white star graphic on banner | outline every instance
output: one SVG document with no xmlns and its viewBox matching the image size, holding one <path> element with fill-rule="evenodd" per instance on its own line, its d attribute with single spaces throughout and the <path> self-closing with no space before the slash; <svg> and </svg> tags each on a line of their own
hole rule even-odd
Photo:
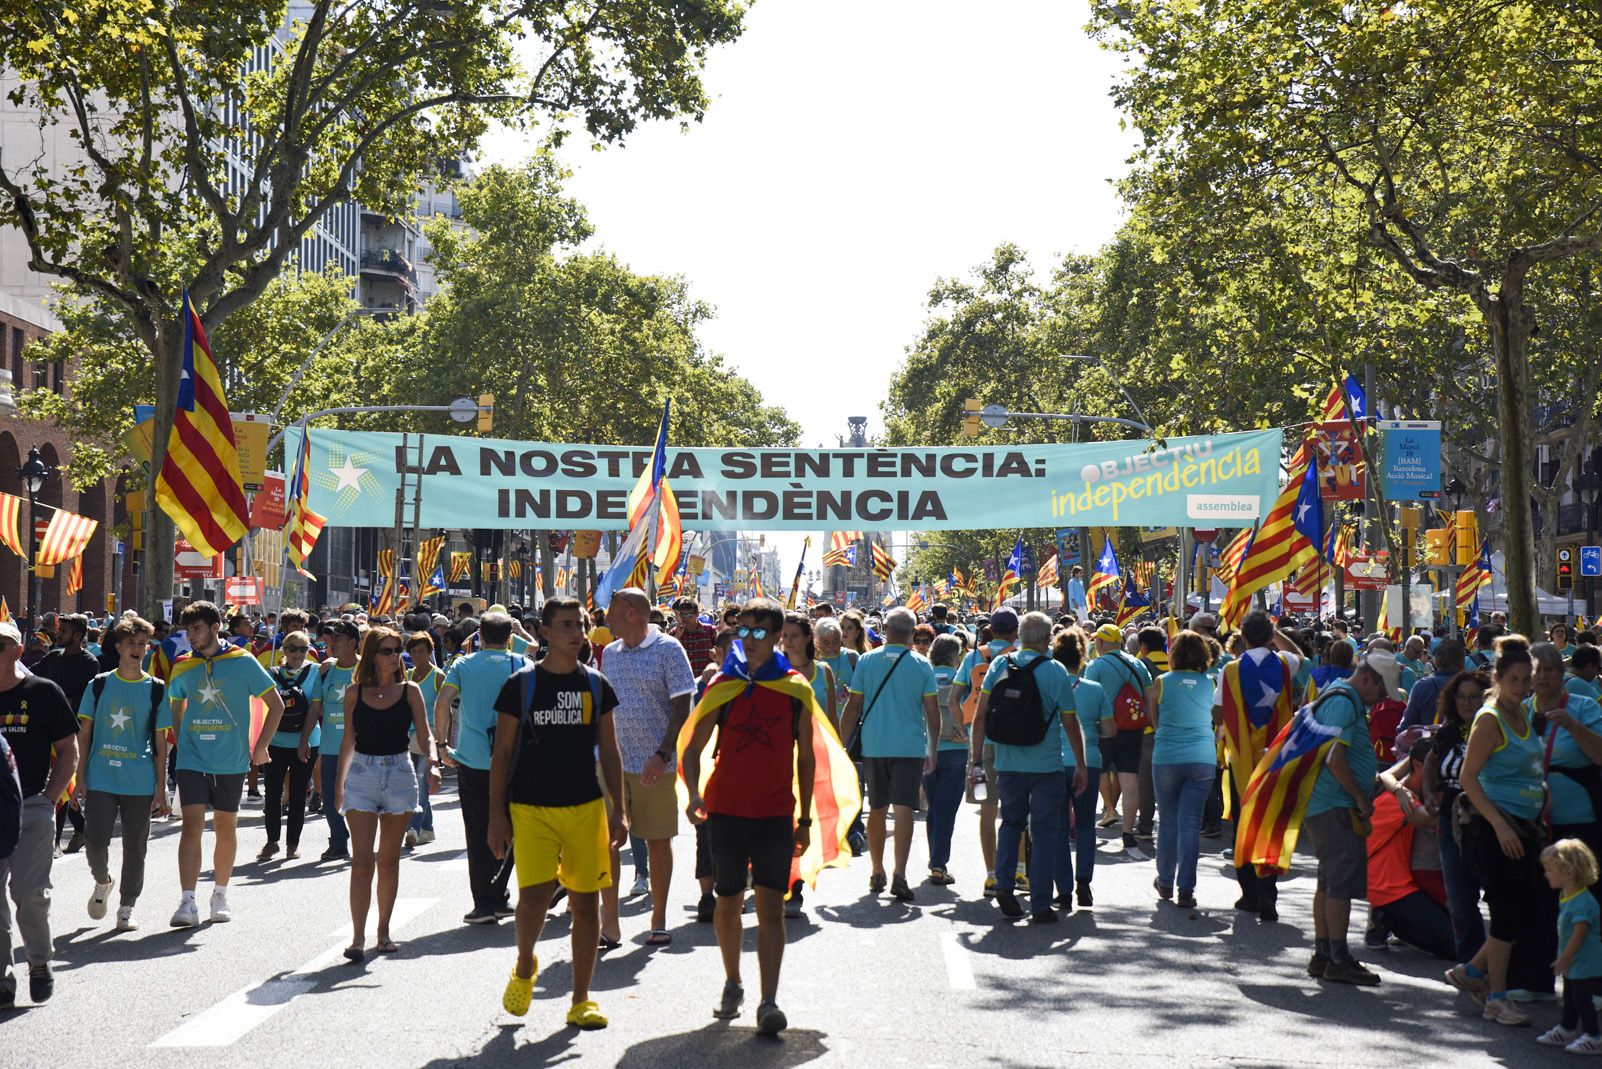
<svg viewBox="0 0 1602 1069">
<path fill-rule="evenodd" d="M 339 493 L 348 488 L 360 492 L 359 479 L 366 474 L 368 469 L 356 467 L 351 459 L 347 456 L 342 467 L 331 469 L 337 480 L 335 492 Z"/>
</svg>

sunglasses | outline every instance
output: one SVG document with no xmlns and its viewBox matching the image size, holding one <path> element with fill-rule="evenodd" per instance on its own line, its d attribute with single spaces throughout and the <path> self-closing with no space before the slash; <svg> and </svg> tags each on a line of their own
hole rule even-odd
<svg viewBox="0 0 1602 1069">
<path fill-rule="evenodd" d="M 742 639 L 749 638 L 755 640 L 760 641 L 768 637 L 769 629 L 762 627 L 754 627 L 741 626 L 736 629 L 736 636 Z"/>
<path fill-rule="evenodd" d="M 399 655 L 402 651 L 401 647 L 397 646 L 380 646 L 377 650 L 378 654 L 384 656 L 395 655 Z"/>
<path fill-rule="evenodd" d="M 284 652 L 288 653 L 301 652 L 309 652 L 309 646 L 303 645 L 287 645 L 283 647 Z"/>
</svg>

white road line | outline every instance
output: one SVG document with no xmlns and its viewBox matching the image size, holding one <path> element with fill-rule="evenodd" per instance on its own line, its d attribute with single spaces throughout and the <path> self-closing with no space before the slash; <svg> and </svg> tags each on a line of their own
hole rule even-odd
<svg viewBox="0 0 1602 1069">
<path fill-rule="evenodd" d="M 948 932 L 941 935 L 941 943 L 949 984 L 952 990 L 973 990 L 977 987 L 971 961 L 971 954 L 962 946 L 956 933 Z"/>
<path fill-rule="evenodd" d="M 152 1043 L 154 1048 L 219 1047 L 231 1045 L 273 1016 L 293 999 L 314 989 L 319 982 L 313 975 L 341 960 L 349 926 L 338 930 L 342 940 L 283 977 L 265 981 L 233 993 Z M 391 919 L 392 934 L 425 912 L 439 900 L 431 898 L 397 899 Z"/>
</svg>

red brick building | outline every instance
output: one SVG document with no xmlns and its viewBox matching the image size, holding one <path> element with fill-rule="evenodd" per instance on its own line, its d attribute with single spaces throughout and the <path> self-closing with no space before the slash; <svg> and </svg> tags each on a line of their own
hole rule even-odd
<svg viewBox="0 0 1602 1069">
<path fill-rule="evenodd" d="M 41 610 L 105 612 L 113 584 L 117 537 L 112 526 L 124 518 L 122 496 L 110 479 L 78 492 L 60 472 L 54 472 L 44 483 L 38 501 L 97 519 L 100 523 L 85 552 L 83 589 L 71 599 L 65 593 L 68 568 L 58 567 L 53 577 L 41 581 Z M 14 399 L 22 390 L 40 388 L 64 391 L 73 368 L 56 364 L 36 364 L 28 358 L 28 346 L 60 326 L 49 310 L 20 298 L 0 293 L 0 372 L 0 387 Z M 18 473 L 31 447 L 37 447 L 44 462 L 54 469 L 63 466 L 73 457 L 73 436 L 51 424 L 22 418 L 0 398 L 0 491 L 27 499 L 27 493 Z M 27 601 L 27 573 L 22 559 L 0 545 L 0 589 L 13 613 L 20 616 Z M 18 531 L 23 548 L 27 549 L 29 517 L 24 503 Z M 125 589 L 125 603 L 132 604 L 132 579 Z M 52 512 L 41 507 L 40 518 L 48 519 Z"/>
</svg>

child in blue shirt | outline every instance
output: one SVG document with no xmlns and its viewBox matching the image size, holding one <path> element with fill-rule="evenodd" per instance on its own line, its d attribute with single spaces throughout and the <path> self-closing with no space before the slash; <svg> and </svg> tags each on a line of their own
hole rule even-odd
<svg viewBox="0 0 1602 1069">
<path fill-rule="evenodd" d="M 1602 1054 L 1602 1030 L 1592 998 L 1602 994 L 1602 910 L 1589 888 L 1598 881 L 1598 861 L 1590 849 L 1580 840 L 1569 838 L 1550 845 L 1540 855 L 1548 884 L 1559 892 L 1558 938 L 1561 949 L 1552 969 L 1564 978 L 1564 1005 L 1561 1023 L 1538 1037 L 1537 1042 L 1551 1046 L 1561 1046 L 1573 1054 Z"/>
</svg>

